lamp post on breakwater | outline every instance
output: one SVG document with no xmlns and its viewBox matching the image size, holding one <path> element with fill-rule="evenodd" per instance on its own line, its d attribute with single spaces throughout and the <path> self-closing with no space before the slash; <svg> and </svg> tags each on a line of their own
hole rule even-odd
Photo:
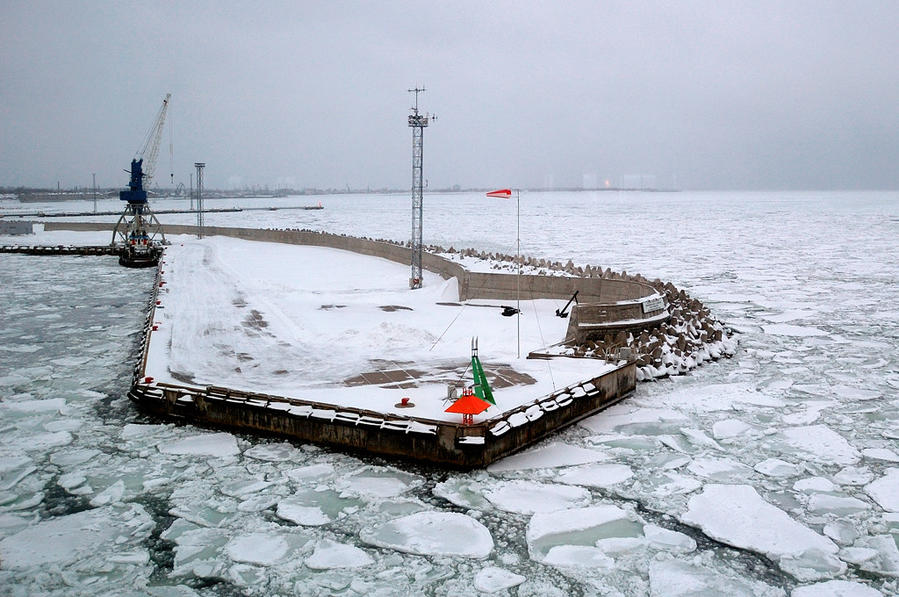
<svg viewBox="0 0 899 597">
<path fill-rule="evenodd" d="M 196 189 L 197 205 L 197 218 L 198 238 L 202 239 L 204 235 L 204 220 L 202 195 L 203 177 L 203 171 L 205 167 L 205 163 L 197 162 L 194 164 L 197 172 L 197 185 Z"/>
<path fill-rule="evenodd" d="M 516 252 L 517 274 L 516 280 L 517 284 L 516 291 L 516 309 L 517 331 L 517 356 L 520 360 L 520 284 L 521 268 L 520 245 L 520 189 L 515 189 L 516 195 L 516 215 L 517 227 Z M 501 198 L 511 198 L 512 189 L 501 189 L 486 193 L 486 197 Z"/>
</svg>

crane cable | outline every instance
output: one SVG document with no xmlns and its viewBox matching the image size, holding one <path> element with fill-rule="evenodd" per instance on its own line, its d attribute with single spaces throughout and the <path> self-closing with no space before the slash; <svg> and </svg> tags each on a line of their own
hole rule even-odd
<svg viewBox="0 0 899 597">
<path fill-rule="evenodd" d="M 442 338 L 445 334 L 456 321 L 468 305 L 465 303 L 463 303 L 461 308 L 455 317 L 446 328 L 434 342 L 429 349 L 429 351 L 433 350 L 433 349 Z"/>
</svg>

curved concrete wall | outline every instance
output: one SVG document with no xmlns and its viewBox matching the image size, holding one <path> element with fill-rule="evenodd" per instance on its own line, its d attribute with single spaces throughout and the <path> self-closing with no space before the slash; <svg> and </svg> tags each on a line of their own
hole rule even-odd
<svg viewBox="0 0 899 597">
<path fill-rule="evenodd" d="M 623 322 L 615 329 L 637 329 L 656 322 L 659 316 L 668 312 L 664 310 L 643 314 L 642 304 L 638 302 L 623 305 L 615 304 L 622 301 L 635 301 L 658 294 L 652 286 L 639 282 L 627 280 L 557 276 L 523 275 L 519 277 L 513 274 L 470 272 L 460 265 L 437 255 L 423 253 L 422 267 L 447 279 L 454 277 L 458 280 L 459 300 L 480 299 L 511 301 L 519 297 L 526 300 L 544 298 L 566 300 L 579 290 L 579 304 L 573 306 L 568 336 L 581 342 L 585 337 L 585 330 L 594 329 L 610 322 Z M 411 264 L 411 250 L 407 247 L 385 242 L 321 232 L 293 230 L 218 227 L 205 227 L 205 234 L 224 236 L 257 241 L 329 247 L 382 258 L 404 264 Z M 110 223 L 76 222 L 46 222 L 44 230 L 112 230 L 114 225 Z M 164 228 L 170 234 L 197 234 L 196 226 L 169 225 Z"/>
</svg>

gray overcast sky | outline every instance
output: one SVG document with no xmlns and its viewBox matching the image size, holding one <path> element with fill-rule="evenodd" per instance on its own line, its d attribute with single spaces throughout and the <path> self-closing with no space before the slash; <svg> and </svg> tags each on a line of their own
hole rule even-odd
<svg viewBox="0 0 899 597">
<path fill-rule="evenodd" d="M 425 176 L 432 186 L 580 186 L 585 181 L 630 182 L 635 174 L 654 175 L 656 185 L 696 189 L 786 189 L 899 188 L 899 1 L 884 1 L 484 2 L 58 2 L 3 0 L 0 13 L 0 185 L 90 185 L 92 171 L 102 186 L 125 186 L 127 168 L 167 91 L 172 93 L 175 182 L 187 182 L 194 161 L 207 161 L 206 186 L 410 187 L 411 135 L 405 119 L 413 100 L 405 89 L 425 84 L 420 106 L 440 117 L 425 133 Z M 168 126 L 157 168 L 157 182 L 169 182 Z"/>
</svg>

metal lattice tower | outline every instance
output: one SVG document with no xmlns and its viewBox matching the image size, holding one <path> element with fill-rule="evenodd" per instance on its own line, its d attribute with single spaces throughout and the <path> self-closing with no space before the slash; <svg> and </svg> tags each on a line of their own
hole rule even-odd
<svg viewBox="0 0 899 597">
<path fill-rule="evenodd" d="M 408 118 L 408 126 L 413 129 L 412 144 L 413 148 L 412 159 L 412 230 L 411 249 L 412 255 L 411 266 L 410 289 L 416 289 L 422 287 L 422 236 L 423 202 L 423 129 L 429 125 L 429 115 L 420 115 L 418 105 L 418 94 L 425 91 L 424 87 L 407 90 L 411 93 L 415 92 L 415 104 Z"/>
<path fill-rule="evenodd" d="M 202 194 L 203 178 L 203 170 L 206 164 L 201 162 L 196 162 L 195 165 L 197 172 L 197 181 L 196 194 L 198 238 L 203 238 L 204 234 L 204 219 Z"/>
</svg>

